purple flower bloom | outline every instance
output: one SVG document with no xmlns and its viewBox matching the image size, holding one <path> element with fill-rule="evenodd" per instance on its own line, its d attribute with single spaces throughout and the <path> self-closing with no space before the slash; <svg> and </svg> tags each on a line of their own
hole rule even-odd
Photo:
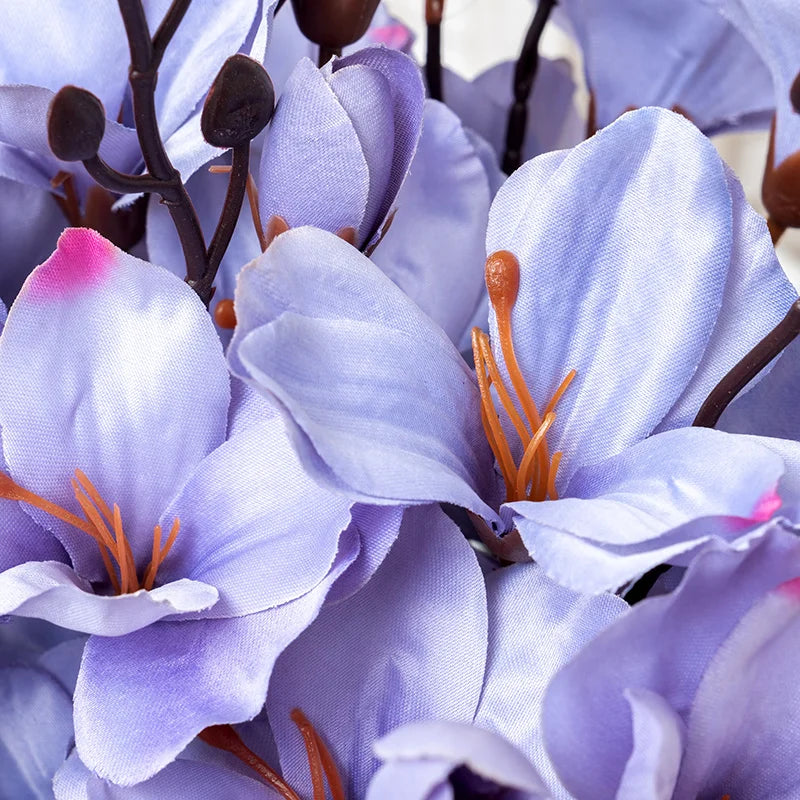
<svg viewBox="0 0 800 800">
<path fill-rule="evenodd" d="M 710 135 L 730 128 L 755 125 L 766 126 L 773 107 L 769 74 L 761 58 L 740 32 L 712 9 L 695 0 L 678 0 L 665 4 L 636 0 L 619 0 L 611 4 L 592 0 L 563 0 L 556 15 L 574 35 L 582 49 L 587 84 L 594 97 L 594 120 L 589 121 L 590 127 L 604 127 L 631 108 L 653 105 L 676 110 L 687 115 L 701 130 Z"/>
<path fill-rule="evenodd" d="M 747 553 L 709 551 L 696 558 L 679 588 L 673 594 L 645 600 L 591 641 L 551 682 L 544 700 L 543 726 L 547 749 L 563 783 L 576 800 L 663 798 L 682 800 L 732 798 L 791 798 L 800 791 L 797 754 L 796 720 L 800 698 L 796 685 L 800 629 L 800 547 L 796 535 L 775 524 Z"/>
<path fill-rule="evenodd" d="M 350 500 L 314 485 L 300 467 L 278 416 L 263 402 L 237 384 L 233 404 L 222 349 L 205 309 L 186 284 L 165 271 L 131 257 L 90 231 L 70 228 L 61 238 L 57 252 L 29 277 L 0 336 L 0 422 L 5 462 L 0 481 L 1 515 L 0 613 L 41 618 L 90 635 L 75 692 L 75 736 L 82 761 L 100 774 L 122 784 L 144 780 L 166 764 L 206 725 L 248 719 L 261 708 L 273 662 L 281 650 L 314 618 L 334 581 L 349 567 L 346 585 L 353 592 L 371 575 L 396 534 L 400 511 L 352 509 Z"/>
<path fill-rule="evenodd" d="M 239 324 L 228 355 L 233 371 L 282 405 L 291 421 L 300 457 L 315 476 L 368 502 L 405 504 L 438 501 L 456 503 L 479 515 L 506 538 L 489 542 L 517 559 L 528 552 L 556 579 L 581 590 L 611 589 L 660 562 L 699 547 L 713 535 L 733 540 L 776 510 L 776 487 L 785 467 L 781 457 L 756 440 L 687 427 L 715 383 L 781 318 L 796 296 L 778 264 L 763 221 L 747 205 L 741 189 L 706 138 L 679 116 L 656 108 L 629 114 L 577 148 L 533 159 L 508 180 L 492 203 L 486 249 L 514 253 L 494 259 L 491 343 L 479 332 L 475 338 L 481 386 L 442 331 L 365 258 L 325 233 L 309 229 L 288 232 L 240 275 L 236 299 Z M 688 524 L 709 516 L 722 518 L 713 529 Z M 498 480 L 487 438 L 491 440 L 504 481 Z"/>
</svg>

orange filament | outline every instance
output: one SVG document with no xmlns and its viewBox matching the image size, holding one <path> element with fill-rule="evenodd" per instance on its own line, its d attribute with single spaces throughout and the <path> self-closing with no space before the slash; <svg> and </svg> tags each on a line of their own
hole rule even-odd
<svg viewBox="0 0 800 800">
<path fill-rule="evenodd" d="M 231 725 L 215 725 L 205 729 L 198 734 L 198 738 L 211 746 L 230 752 L 253 770 L 272 788 L 285 800 L 300 800 L 299 796 L 274 770 L 247 747 Z"/>
<path fill-rule="evenodd" d="M 517 410 L 517 404 L 505 384 L 490 345 L 488 336 L 477 328 L 472 331 L 472 346 L 481 400 L 481 417 L 487 439 L 496 459 L 506 485 L 506 501 L 558 499 L 555 480 L 562 457 L 561 451 L 550 457 L 546 434 L 556 419 L 555 408 L 576 375 L 575 369 L 569 372 L 555 391 L 541 416 L 524 380 L 514 349 L 511 326 L 511 314 L 518 295 L 520 275 L 517 258 L 509 251 L 496 251 L 486 261 L 486 282 L 490 301 L 495 311 L 500 347 L 510 382 L 522 413 Z M 519 466 L 515 465 L 512 451 L 501 424 L 491 391 L 493 386 L 503 410 L 513 425 L 522 446 L 523 453 Z"/>
<path fill-rule="evenodd" d="M 246 187 L 246 191 L 254 227 L 258 238 L 260 247 L 262 252 L 266 250 L 268 243 L 260 217 L 258 191 L 257 187 L 251 173 L 248 172 Z M 209 172 L 213 174 L 226 173 L 230 173 L 233 168 L 229 165 L 213 165 L 209 167 Z"/>
<path fill-rule="evenodd" d="M 333 800 L 346 800 L 342 781 L 331 755 L 322 739 L 310 722 L 300 709 L 296 708 L 291 711 L 290 716 L 303 737 L 308 759 L 313 791 L 313 800 L 326 800 L 326 796 L 323 775 L 326 777 Z"/>
<path fill-rule="evenodd" d="M 120 510 L 117 504 L 111 509 L 88 478 L 80 469 L 76 469 L 71 485 L 76 499 L 84 514 L 82 518 L 34 493 L 19 486 L 7 475 L 0 473 L 0 498 L 19 501 L 31 505 L 89 535 L 97 544 L 110 581 L 117 594 L 133 593 L 143 588 L 148 590 L 153 587 L 157 571 L 167 555 L 180 529 L 180 521 L 175 517 L 166 546 L 160 547 L 161 529 L 158 525 L 154 531 L 153 557 L 145 573 L 145 578 L 141 584 L 138 579 L 135 561 L 130 543 L 124 532 Z"/>
</svg>

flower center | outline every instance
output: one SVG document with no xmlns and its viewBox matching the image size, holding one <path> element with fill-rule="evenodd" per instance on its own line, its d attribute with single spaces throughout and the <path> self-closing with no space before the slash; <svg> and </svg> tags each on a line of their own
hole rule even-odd
<svg viewBox="0 0 800 800">
<path fill-rule="evenodd" d="M 342 780 L 329 751 L 320 736 L 300 709 L 295 708 L 289 715 L 302 735 L 308 759 L 314 800 L 326 800 L 325 780 L 327 780 L 332 800 L 346 800 Z M 300 800 L 300 795 L 276 772 L 265 762 L 248 748 L 231 725 L 218 725 L 208 727 L 199 733 L 198 737 L 209 745 L 230 752 L 256 772 L 272 788 L 285 800 Z"/>
<path fill-rule="evenodd" d="M 574 369 L 569 372 L 555 391 L 541 416 L 523 378 L 514 350 L 511 327 L 511 313 L 519 290 L 519 262 L 509 251 L 497 251 L 489 256 L 486 263 L 486 282 L 490 301 L 496 314 L 499 341 L 512 389 L 522 410 L 520 414 L 509 391 L 504 382 L 490 346 L 489 337 L 477 327 L 472 330 L 472 346 L 481 399 L 481 417 L 487 439 L 497 461 L 506 485 L 506 501 L 558 499 L 555 481 L 562 452 L 556 452 L 550 458 L 546 435 L 556 418 L 555 407 L 577 373 Z M 515 461 L 496 409 L 492 388 L 509 418 L 522 444 L 523 454 L 518 465 Z"/>
<path fill-rule="evenodd" d="M 117 504 L 110 508 L 86 475 L 77 468 L 71 483 L 75 497 L 84 514 L 83 518 L 19 486 L 7 475 L 0 473 L 0 498 L 18 501 L 31 505 L 85 533 L 96 541 L 112 586 L 118 595 L 152 589 L 158 569 L 165 559 L 175 540 L 180 528 L 180 520 L 175 518 L 166 542 L 162 548 L 162 529 L 159 524 L 154 527 L 152 558 L 140 582 L 138 578 L 135 561 L 130 543 L 124 532 L 120 510 Z"/>
</svg>

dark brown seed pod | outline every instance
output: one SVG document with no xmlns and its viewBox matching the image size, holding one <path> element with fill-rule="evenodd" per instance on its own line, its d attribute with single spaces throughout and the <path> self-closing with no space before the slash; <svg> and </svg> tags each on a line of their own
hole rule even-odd
<svg viewBox="0 0 800 800">
<path fill-rule="evenodd" d="M 776 166 L 775 161 L 775 121 L 773 120 L 768 154 L 762 184 L 762 200 L 772 223 L 783 228 L 800 227 L 800 150 L 792 153 Z"/>
<path fill-rule="evenodd" d="M 251 140 L 267 125 L 273 114 L 275 98 L 274 87 L 268 74 L 258 62 L 244 55 L 236 54 L 227 59 L 214 81 L 205 102 L 201 118 L 201 129 L 206 142 L 217 147 L 230 148 Z"/>
<path fill-rule="evenodd" d="M 307 39 L 325 48 L 340 49 L 355 42 L 365 34 L 377 8 L 380 0 L 292 0 L 292 5 L 298 26 Z"/>
<path fill-rule="evenodd" d="M 51 101 L 48 113 L 48 139 L 50 147 L 55 156 L 64 161 L 81 161 L 92 158 L 97 155 L 103 138 L 105 127 L 105 112 L 102 102 L 92 93 L 84 89 L 70 85 L 64 87 L 57 92 Z"/>
<path fill-rule="evenodd" d="M 798 73 L 794 80 L 790 89 L 790 100 L 795 111 L 795 112 L 800 113 L 800 73 Z"/>
</svg>

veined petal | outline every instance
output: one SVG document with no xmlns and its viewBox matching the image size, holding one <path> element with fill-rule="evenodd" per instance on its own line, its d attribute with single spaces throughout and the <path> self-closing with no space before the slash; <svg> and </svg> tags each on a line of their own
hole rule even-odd
<svg viewBox="0 0 800 800">
<path fill-rule="evenodd" d="M 290 419 L 293 438 L 306 467 L 318 478 L 346 490 L 366 502 L 404 504 L 444 500 L 467 507 L 491 520 L 496 517 L 478 495 L 490 497 L 494 475 L 480 418 L 479 397 L 474 376 L 445 334 L 370 261 L 345 242 L 325 232 L 308 228 L 287 232 L 274 241 L 267 251 L 240 274 L 236 296 L 238 325 L 228 353 L 233 372 L 280 402 Z"/>
<path fill-rule="evenodd" d="M 0 341 L 0 422 L 5 456 L 14 480 L 26 489 L 71 510 L 79 511 L 70 482 L 77 467 L 83 471 L 108 505 L 119 504 L 124 529 L 140 568 L 149 563 L 154 527 L 168 502 L 202 459 L 224 440 L 229 399 L 229 380 L 219 340 L 201 302 L 187 285 L 172 275 L 120 251 L 93 231 L 71 228 L 62 235 L 56 253 L 30 276 L 14 305 Z M 33 509 L 34 518 L 57 535 L 69 553 L 78 574 L 93 582 L 106 576 L 93 538 Z M 36 343 L 38 358 L 30 359 L 32 341 Z"/>
<path fill-rule="evenodd" d="M 562 159 L 555 171 L 538 169 L 536 159 L 513 174 L 494 200 L 487 235 L 487 251 L 510 250 L 520 259 L 520 291 L 511 317 L 519 365 L 535 400 L 543 407 L 571 368 L 578 374 L 557 407 L 557 418 L 547 438 L 553 449 L 565 452 L 560 471 L 563 481 L 580 465 L 596 463 L 647 437 L 655 429 L 688 426 L 706 395 L 726 372 L 781 319 L 796 296 L 770 251 L 767 230 L 744 211 L 740 196 L 733 201 L 727 171 L 711 143 L 682 116 L 651 107 L 626 115 L 568 153 L 545 157 L 547 167 Z M 760 281 L 766 281 L 757 294 L 767 300 L 758 310 L 727 305 Z M 496 319 L 492 313 L 490 329 L 499 360 Z M 749 235 L 757 239 L 749 246 L 742 242 Z"/>
<path fill-rule="evenodd" d="M 290 226 L 312 225 L 335 233 L 346 227 L 360 228 L 369 196 L 369 169 L 356 132 L 351 121 L 322 74 L 310 60 L 304 58 L 297 64 L 279 100 L 265 137 L 258 177 L 260 215 L 265 226 L 274 214 L 283 217 Z"/>
<path fill-rule="evenodd" d="M 274 663 L 280 653 L 316 616 L 331 585 L 353 561 L 358 551 L 357 537 L 342 537 L 337 559 L 325 580 L 305 596 L 279 607 L 241 617 L 177 622 L 164 621 L 119 639 L 92 637 L 87 644 L 75 694 L 75 725 L 77 749 L 84 763 L 104 779 L 125 786 L 147 780 L 169 764 L 206 726 L 251 720 L 262 709 Z"/>
<path fill-rule="evenodd" d="M 524 501 L 510 505 L 519 516 L 515 523 L 529 552 L 553 579 L 579 591 L 593 592 L 614 589 L 656 565 L 709 542 L 723 540 L 734 541 L 770 517 L 782 502 L 776 492 L 784 469 L 781 457 L 754 437 L 743 437 L 701 428 L 685 428 L 654 436 L 601 463 L 581 468 L 568 483 L 562 499 L 537 503 Z"/>
<path fill-rule="evenodd" d="M 343 778 L 347 797 L 363 797 L 377 764 L 372 754 L 375 742 L 388 731 L 408 721 L 433 718 L 469 722 L 475 713 L 485 661 L 486 627 L 484 583 L 474 553 L 454 524 L 436 506 L 409 509 L 398 540 L 370 582 L 352 598 L 324 610 L 314 624 L 288 648 L 276 665 L 266 708 L 280 754 L 283 776 L 294 786 L 307 780 L 308 764 L 301 738 L 290 719 L 291 709 L 300 708 L 324 739 Z M 457 582 L 442 582 L 443 570 L 460 575 Z"/>
<path fill-rule="evenodd" d="M 797 6 L 790 0 L 761 0 L 754 2 L 747 0 L 703 0 L 727 19 L 750 44 L 771 74 L 773 90 L 772 98 L 777 117 L 775 136 L 775 162 L 776 166 L 792 153 L 799 149 L 800 133 L 800 120 L 790 104 L 790 89 L 798 71 L 798 61 L 794 44 L 800 34 L 800 18 L 797 13 Z"/>
<path fill-rule="evenodd" d="M 174 517 L 181 519 L 181 530 L 158 576 L 163 582 L 183 576 L 217 587 L 221 601 L 206 614 L 212 617 L 242 616 L 277 606 L 307 593 L 325 578 L 336 556 L 340 535 L 350 522 L 350 499 L 316 485 L 303 469 L 289 441 L 282 420 L 274 416 L 228 439 L 202 462 L 161 518 L 162 529 L 167 531 Z"/>
<path fill-rule="evenodd" d="M 0 667 L 0 716 L 4 722 L 0 726 L 0 796 L 17 800 L 44 800 L 52 795 L 51 784 L 56 771 L 67 756 L 73 735 L 71 698 L 58 681 L 42 669 L 31 666 Z"/>
<path fill-rule="evenodd" d="M 703 132 L 710 134 L 754 118 L 765 125 L 772 107 L 769 74 L 759 55 L 736 29 L 712 9 L 692 0 L 675 0 L 667 5 L 623 0 L 612 5 L 585 0 L 565 0 L 563 8 L 582 50 L 588 87 L 595 93 L 597 127 L 604 127 L 632 107 L 649 106 L 680 107 Z"/>
<path fill-rule="evenodd" d="M 486 579 L 489 614 L 489 644 L 484 685 L 474 724 L 496 732 L 517 746 L 538 770 L 553 797 L 562 800 L 569 798 L 557 778 L 545 750 L 541 725 L 542 705 L 546 688 L 553 676 L 591 640 L 628 610 L 628 605 L 618 597 L 607 594 L 595 596 L 578 594 L 551 581 L 536 564 L 518 564 L 491 572 Z"/>
<path fill-rule="evenodd" d="M 767 591 L 800 574 L 800 546 L 795 536 L 776 525 L 746 553 L 715 551 L 704 552 L 693 562 L 680 586 L 672 594 L 646 599 L 588 643 L 552 680 L 544 697 L 543 726 L 546 747 L 565 789 L 582 800 L 603 800 L 614 797 L 633 749 L 633 722 L 625 690 L 642 687 L 661 696 L 686 724 L 691 706 L 711 660 L 745 614 Z M 724 791 L 736 791 L 735 785 Z"/>
<path fill-rule="evenodd" d="M 484 249 L 485 233 L 492 196 L 487 175 L 476 149 L 455 115 L 443 104 L 430 100 L 426 102 L 423 130 L 411 168 L 397 198 L 397 208 L 391 226 L 370 258 L 399 286 L 457 343 L 467 331 L 467 325 L 484 289 Z"/>
<path fill-rule="evenodd" d="M 9 614 L 46 620 L 56 625 L 75 631 L 107 637 L 124 636 L 147 626 L 164 617 L 202 611 L 214 605 L 219 597 L 215 587 L 196 581 L 182 579 L 156 588 L 151 591 L 141 590 L 135 593 L 112 596 L 96 595 L 89 583 L 81 578 L 67 565 L 56 562 L 29 562 L 0 573 L 0 614 Z"/>
</svg>

